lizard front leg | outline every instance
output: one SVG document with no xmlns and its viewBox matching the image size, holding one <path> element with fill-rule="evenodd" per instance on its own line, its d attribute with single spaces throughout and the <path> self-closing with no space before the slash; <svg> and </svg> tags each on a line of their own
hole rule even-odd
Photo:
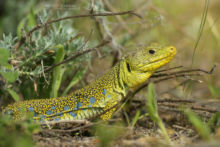
<svg viewBox="0 0 220 147">
<path fill-rule="evenodd" d="M 112 116 L 115 110 L 116 110 L 116 106 L 118 102 L 116 101 L 112 101 L 114 100 L 107 102 L 106 106 L 104 107 L 104 111 L 107 111 L 99 117 L 102 119 L 105 120 L 109 120 Z"/>
</svg>

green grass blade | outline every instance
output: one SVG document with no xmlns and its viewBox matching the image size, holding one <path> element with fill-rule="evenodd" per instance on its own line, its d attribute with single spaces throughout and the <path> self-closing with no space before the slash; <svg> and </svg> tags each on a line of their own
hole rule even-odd
<svg viewBox="0 0 220 147">
<path fill-rule="evenodd" d="M 131 125 L 133 128 L 139 119 L 141 113 L 140 110 L 138 110 L 135 115 L 135 116 L 132 121 Z"/>
<path fill-rule="evenodd" d="M 14 91 L 10 89 L 7 89 L 7 90 L 10 94 L 12 97 L 16 102 L 19 101 L 19 97 L 17 93 Z"/>
<path fill-rule="evenodd" d="M 209 86 L 208 84 L 209 90 L 213 98 L 220 98 L 220 87 L 216 87 L 213 85 L 209 84 Z"/>
<path fill-rule="evenodd" d="M 32 28 L 36 25 L 36 22 L 34 10 L 34 2 L 35 1 L 31 0 L 31 3 L 30 12 L 28 16 L 28 25 L 31 29 Z"/>
<path fill-rule="evenodd" d="M 196 51 L 197 48 L 202 35 L 206 20 L 208 11 L 209 4 L 209 0 L 206 0 L 205 3 L 204 11 L 203 12 L 202 19 L 200 25 L 200 27 L 198 33 L 197 38 L 193 51 L 192 61 L 191 66 L 192 68 L 194 61 L 194 59 Z"/>
<path fill-rule="evenodd" d="M 22 36 L 22 29 L 25 27 L 26 17 L 22 19 L 19 23 L 17 27 L 17 36 L 20 40 Z"/>
<path fill-rule="evenodd" d="M 200 135 L 204 140 L 211 140 L 210 131 L 210 129 L 206 123 L 205 123 L 201 120 L 200 119 L 195 113 L 187 109 L 184 112 L 188 118 L 188 119 L 192 124 Z"/>
<path fill-rule="evenodd" d="M 156 95 L 155 91 L 154 86 L 151 82 L 148 86 L 148 90 L 147 103 L 148 101 L 147 106 L 147 110 L 149 114 L 149 115 L 153 121 L 157 122 L 159 117 L 158 115 L 157 108 Z"/>
<path fill-rule="evenodd" d="M 111 142 L 113 141 L 123 134 L 125 130 L 124 126 L 120 123 L 118 123 L 118 122 L 111 125 L 107 125 L 107 124 L 103 122 L 102 124 L 95 125 L 94 128 L 95 135 L 98 136 L 100 145 L 102 147 L 109 147 L 111 146 Z"/>
<path fill-rule="evenodd" d="M 212 115 L 212 116 L 209 120 L 207 124 L 208 124 L 209 127 L 215 129 L 216 128 L 220 128 L 220 112 L 216 112 L 216 113 Z"/>
<path fill-rule="evenodd" d="M 170 139 L 167 132 L 165 127 L 160 117 L 159 117 L 157 108 L 156 95 L 154 85 L 151 83 L 149 83 L 148 88 L 148 95 L 146 99 L 147 103 L 147 110 L 151 119 L 158 125 L 160 129 L 162 134 L 167 142 L 168 143 L 170 143 Z"/>
<path fill-rule="evenodd" d="M 54 68 L 53 73 L 52 88 L 50 95 L 52 97 L 57 97 L 59 88 L 61 83 L 62 78 L 64 71 L 65 70 L 60 67 L 62 66 L 58 66 Z M 62 61 L 64 58 L 65 53 L 64 48 L 62 45 L 58 45 L 56 46 L 58 49 L 56 55 L 55 61 L 54 64 L 55 64 Z"/>
</svg>

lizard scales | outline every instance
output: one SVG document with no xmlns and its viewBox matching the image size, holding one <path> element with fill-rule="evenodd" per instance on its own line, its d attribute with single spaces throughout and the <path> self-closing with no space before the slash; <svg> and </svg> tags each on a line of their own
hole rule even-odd
<svg viewBox="0 0 220 147">
<path fill-rule="evenodd" d="M 81 89 L 77 90 L 68 96 L 56 98 L 42 99 L 29 100 L 17 102 L 13 104 L 9 104 L 2 112 L 12 115 L 14 119 L 21 119 L 24 114 L 31 113 L 33 114 L 33 119 L 37 121 L 52 121 L 69 120 L 73 120 L 88 119 L 102 113 L 100 117 L 106 120 L 110 119 L 112 115 L 116 108 L 113 108 L 113 106 L 120 102 L 122 98 L 126 95 L 129 89 L 136 89 L 142 84 L 159 68 L 172 60 L 176 53 L 176 48 L 172 46 L 165 47 L 161 47 L 155 44 L 154 44 L 144 49 L 138 50 L 134 53 L 127 56 L 119 61 L 110 71 L 99 78 L 85 87 Z"/>
</svg>

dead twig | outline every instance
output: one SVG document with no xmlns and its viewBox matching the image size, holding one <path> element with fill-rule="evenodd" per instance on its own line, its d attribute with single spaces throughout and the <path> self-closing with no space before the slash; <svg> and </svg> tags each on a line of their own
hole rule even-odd
<svg viewBox="0 0 220 147">
<path fill-rule="evenodd" d="M 203 111 L 207 112 L 212 113 L 220 112 L 219 110 L 205 107 L 197 106 L 188 106 L 187 104 L 187 108 L 190 108 L 192 110 Z M 181 111 L 181 106 L 178 105 L 173 103 L 161 103 L 158 105 L 163 106 L 165 106 L 169 108 L 180 108 Z"/>
<path fill-rule="evenodd" d="M 74 54 L 70 57 L 56 64 L 54 64 L 54 65 L 49 67 L 44 70 L 44 72 L 47 72 L 58 66 L 62 64 L 64 64 L 82 55 L 88 53 L 92 51 L 94 51 L 110 42 L 109 40 L 105 41 L 104 41 L 98 45 L 92 48 L 89 48 L 84 50 L 80 50 Z"/>
<path fill-rule="evenodd" d="M 129 28 L 124 21 L 118 14 L 116 17 L 116 18 L 122 27 L 123 28 L 130 34 L 132 34 L 131 28 L 130 30 Z M 115 12 L 116 10 L 115 9 L 108 0 L 105 0 L 103 1 L 106 6 L 111 12 Z"/>
<path fill-rule="evenodd" d="M 162 70 L 159 70 L 154 73 L 158 73 L 168 71 L 175 69 L 182 68 L 184 66 L 179 65 L 181 66 L 178 66 L 166 69 Z"/>
<path fill-rule="evenodd" d="M 153 83 L 157 83 L 167 80 L 179 77 L 183 77 L 188 79 L 189 77 L 194 76 L 202 76 L 202 74 L 198 73 L 194 74 L 181 74 L 173 75 L 169 76 L 168 74 L 165 78 L 157 79 L 159 80 L 154 80 Z"/>
<path fill-rule="evenodd" d="M 199 76 L 203 75 L 201 73 L 189 74 L 187 73 L 196 72 L 201 72 L 207 74 L 212 74 L 214 71 L 216 67 L 216 65 L 212 65 L 214 66 L 208 71 L 201 69 L 196 69 L 182 70 L 177 72 L 157 74 L 151 76 L 151 78 L 165 77 L 164 76 L 166 77 L 161 79 L 159 79 L 152 82 L 156 83 L 166 80 L 178 77 L 186 77 L 195 76 Z M 142 87 L 146 87 L 148 84 L 148 82 L 146 86 L 146 84 L 139 88 L 142 89 Z M 175 68 L 170 68 L 173 69 Z"/>
<path fill-rule="evenodd" d="M 188 100 L 184 99 L 186 100 L 182 99 L 158 99 L 157 102 L 160 103 L 168 102 L 171 103 L 193 103 L 196 101 L 194 100 Z"/>
<path fill-rule="evenodd" d="M 15 50 L 16 50 L 25 42 L 27 37 L 30 37 L 32 33 L 51 24 L 57 22 L 64 20 L 71 19 L 79 18 L 90 17 L 107 16 L 125 15 L 130 14 L 130 15 L 134 15 L 140 18 L 143 18 L 140 15 L 131 10 L 129 11 L 120 12 L 112 13 L 105 13 L 89 14 L 85 14 L 69 16 L 56 19 L 47 21 L 46 23 L 40 24 L 37 25 L 33 28 L 27 33 L 25 34 L 27 35 L 22 35 L 21 39 L 19 41 L 15 46 Z"/>
<path fill-rule="evenodd" d="M 167 103 L 165 102 L 172 103 L 193 103 L 196 101 L 194 100 L 190 100 L 186 99 L 188 100 L 182 99 L 170 99 L 166 98 L 168 99 L 157 99 L 157 103 Z M 142 104 L 146 103 L 145 102 L 145 100 L 132 100 L 133 103 Z"/>
<path fill-rule="evenodd" d="M 183 70 L 175 72 L 169 73 L 155 74 L 150 77 L 152 78 L 156 78 L 166 76 L 176 75 L 186 73 L 196 72 L 200 72 L 208 74 L 212 74 L 215 68 L 216 68 L 216 64 L 215 66 L 214 64 L 210 71 L 208 71 L 201 69 L 193 69 Z M 182 67 L 180 66 L 178 67 L 170 68 L 170 69 L 159 71 L 160 72 L 161 72 L 174 69 Z M 157 71 L 156 73 L 158 73 Z"/>
<path fill-rule="evenodd" d="M 67 42 L 65 42 L 64 46 L 68 45 L 69 44 L 74 40 L 82 35 L 83 33 L 80 32 L 78 33 L 74 36 L 70 38 Z"/>
<path fill-rule="evenodd" d="M 66 123 L 81 124 L 90 124 L 91 122 L 87 120 L 64 120 L 60 121 L 50 121 L 38 123 L 41 125 L 54 125 L 62 123 Z"/>
<path fill-rule="evenodd" d="M 97 29 L 97 31 L 101 39 L 105 38 L 104 37 L 104 35 L 101 28 L 102 24 L 101 26 L 100 21 L 97 17 L 91 17 L 91 19 L 93 19 L 95 23 L 95 25 Z M 94 14 L 94 10 L 95 2 L 94 0 L 91 0 L 91 7 L 90 14 Z"/>
</svg>

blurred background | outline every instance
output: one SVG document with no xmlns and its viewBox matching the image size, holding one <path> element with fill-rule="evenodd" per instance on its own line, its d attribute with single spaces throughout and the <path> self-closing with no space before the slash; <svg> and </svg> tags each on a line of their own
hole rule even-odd
<svg viewBox="0 0 220 147">
<path fill-rule="evenodd" d="M 215 65 L 218 65 L 212 74 L 206 74 L 202 76 L 177 78 L 156 84 L 156 89 L 158 98 L 176 98 L 191 99 L 205 101 L 220 100 L 220 72 L 219 68 L 220 58 L 220 0 L 193 0 L 97 0 L 12 0 L 0 0 L 0 52 L 0 57 L 9 63 L 0 63 L 0 105 L 4 106 L 15 101 L 21 100 L 62 96 L 66 95 L 86 85 L 108 71 L 119 59 L 128 53 L 145 47 L 153 43 L 157 43 L 163 46 L 168 45 L 172 45 L 176 47 L 178 51 L 176 57 L 163 69 L 171 67 L 183 66 L 183 69 L 202 69 L 208 71 Z M 101 17 L 89 17 L 64 20 L 45 27 L 36 31 L 18 49 L 16 46 L 23 36 L 38 24 L 45 24 L 47 21 L 71 15 L 129 11 L 132 10 L 143 18 L 140 18 L 134 15 L 124 15 Z M 46 68 L 56 63 L 57 56 L 59 52 L 63 53 L 63 59 L 66 59 L 74 53 L 80 50 L 93 47 L 107 39 L 111 39 L 110 43 L 92 53 L 86 54 L 63 65 L 56 74 L 50 73 L 42 73 Z M 147 93 L 145 89 L 135 96 L 142 98 Z M 60 81 L 56 81 L 57 77 L 61 77 Z M 6 48 L 7 52 L 1 50 L 5 50 Z"/>
</svg>

